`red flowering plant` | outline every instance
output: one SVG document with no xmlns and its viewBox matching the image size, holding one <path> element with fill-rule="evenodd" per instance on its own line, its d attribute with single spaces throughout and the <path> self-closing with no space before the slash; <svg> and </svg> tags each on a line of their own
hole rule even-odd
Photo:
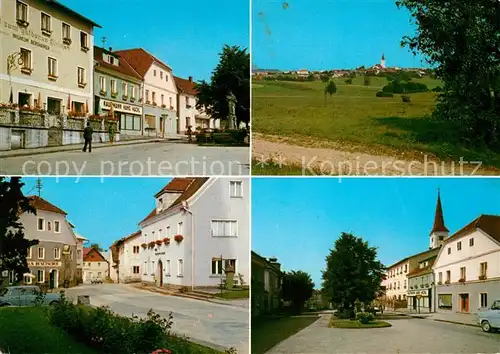
<svg viewBox="0 0 500 354">
<path fill-rule="evenodd" d="M 90 115 L 88 118 L 89 120 L 94 121 L 101 121 L 103 117 L 102 117 L 99 115 Z"/>
<path fill-rule="evenodd" d="M 156 242 L 152 241 L 148 243 L 149 248 L 150 247 L 154 247 L 155 243 Z"/>
<path fill-rule="evenodd" d="M 162 349 L 158 349 L 152 352 L 151 354 L 171 354 L 172 352 L 171 350 L 164 348 Z"/>
<path fill-rule="evenodd" d="M 170 242 L 170 238 L 167 237 L 163 239 L 163 241 L 165 244 L 169 244 Z"/>
<path fill-rule="evenodd" d="M 145 247 L 146 249 L 147 245 L 146 243 L 142 243 L 141 245 L 144 249 Z"/>
<path fill-rule="evenodd" d="M 181 235 L 175 235 L 174 238 L 174 240 L 178 243 L 182 242 L 184 237 Z"/>
<path fill-rule="evenodd" d="M 157 244 L 155 245 L 161 245 L 162 244 L 162 240 L 158 240 L 154 242 Z"/>
</svg>

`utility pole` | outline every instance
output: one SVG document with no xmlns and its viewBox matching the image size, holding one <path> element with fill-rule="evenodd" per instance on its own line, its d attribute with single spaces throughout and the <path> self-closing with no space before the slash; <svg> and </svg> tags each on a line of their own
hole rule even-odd
<svg viewBox="0 0 500 354">
<path fill-rule="evenodd" d="M 42 183 L 41 179 L 39 178 L 38 177 L 36 181 L 36 185 L 35 187 L 38 191 L 38 197 L 41 197 Z"/>
<path fill-rule="evenodd" d="M 105 45 L 107 41 L 107 37 L 103 36 L 102 38 L 101 36 L 102 45 L 103 49 L 105 49 Z"/>
</svg>

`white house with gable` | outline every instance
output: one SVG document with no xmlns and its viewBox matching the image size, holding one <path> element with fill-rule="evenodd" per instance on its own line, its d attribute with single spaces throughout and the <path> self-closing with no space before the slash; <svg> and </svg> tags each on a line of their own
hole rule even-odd
<svg viewBox="0 0 500 354">
<path fill-rule="evenodd" d="M 174 178 L 161 190 L 155 196 L 155 207 L 145 219 L 140 222 L 142 242 L 141 247 L 142 281 L 156 284 L 158 286 L 166 286 L 198 288 L 219 286 L 225 279 L 225 269 L 230 266 L 235 268 L 235 284 L 249 284 L 250 244 L 250 199 L 248 178 L 234 178 Z"/>
<path fill-rule="evenodd" d="M 433 267 L 437 284 L 437 308 L 438 312 L 448 311 L 466 313 L 477 313 L 479 309 L 490 307 L 494 301 L 500 299 L 500 215 L 481 215 L 451 236 L 445 239 Z"/>
<path fill-rule="evenodd" d="M 111 265 L 110 276 L 113 281 L 117 283 L 122 283 L 141 282 L 141 258 L 140 253 L 141 249 L 140 247 L 142 240 L 140 230 L 133 233 L 113 243 L 110 248 L 111 252 Z"/>
</svg>

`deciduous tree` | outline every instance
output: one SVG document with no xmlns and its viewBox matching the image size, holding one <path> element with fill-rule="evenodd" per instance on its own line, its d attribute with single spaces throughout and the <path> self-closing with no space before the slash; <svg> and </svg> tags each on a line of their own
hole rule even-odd
<svg viewBox="0 0 500 354">
<path fill-rule="evenodd" d="M 314 283 L 308 273 L 298 270 L 300 271 L 293 271 L 285 273 L 284 272 L 283 279 L 282 291 L 283 295 L 283 300 L 287 301 L 291 301 L 294 312 L 300 312 L 303 308 L 306 301 L 310 299 L 313 293 Z"/>
<path fill-rule="evenodd" d="M 358 300 L 364 303 L 368 303 L 375 299 L 379 293 L 383 274 L 385 270 L 383 264 L 377 260 L 377 252 L 375 248 L 370 246 L 360 238 L 348 233 L 342 233 L 339 239 L 335 241 L 334 249 L 330 250 L 330 254 L 326 258 L 326 268 L 322 274 L 323 284 L 322 282 L 323 292 L 330 298 L 332 303 L 339 305 L 344 310 L 352 310 L 356 301 Z"/>
</svg>

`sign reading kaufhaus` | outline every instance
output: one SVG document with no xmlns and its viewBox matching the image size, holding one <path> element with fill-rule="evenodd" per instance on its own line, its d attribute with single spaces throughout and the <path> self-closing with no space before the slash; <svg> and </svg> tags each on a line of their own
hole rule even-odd
<svg viewBox="0 0 500 354">
<path fill-rule="evenodd" d="M 418 295 L 427 296 L 428 294 L 428 290 L 426 289 L 424 290 L 411 290 L 407 291 L 407 295 L 412 296 Z"/>
<path fill-rule="evenodd" d="M 1 32 L 6 35 L 12 35 L 13 38 L 19 41 L 33 45 L 50 51 L 54 49 L 54 47 L 68 51 L 70 50 L 70 47 L 62 42 L 34 32 L 29 28 L 21 28 L 16 25 L 18 24 L 11 24 L 5 21 L 4 22 Z"/>
<path fill-rule="evenodd" d="M 142 107 L 125 103 L 115 102 L 110 101 L 106 100 L 102 100 L 100 101 L 101 109 L 104 109 L 109 110 L 112 104 L 114 111 L 115 111 L 133 114 L 140 115 L 142 114 Z"/>
<path fill-rule="evenodd" d="M 58 261 L 28 261 L 28 267 L 60 267 L 62 266 L 62 262 Z"/>
</svg>

